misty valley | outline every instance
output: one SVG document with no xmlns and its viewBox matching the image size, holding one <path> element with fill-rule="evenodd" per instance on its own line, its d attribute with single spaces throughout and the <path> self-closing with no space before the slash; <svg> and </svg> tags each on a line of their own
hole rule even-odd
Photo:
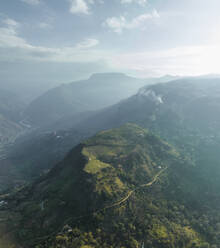
<svg viewBox="0 0 220 248">
<path fill-rule="evenodd" d="M 0 248 L 220 248 L 220 38 L 220 0 L 35 0 L 0 0 Z"/>
<path fill-rule="evenodd" d="M 18 95 L 9 91 L 1 90 L 0 105 L 0 135 L 1 139 L 0 162 L 0 247 L 56 248 L 61 247 L 104 247 L 191 248 L 220 247 L 220 165 L 220 78 L 207 77 L 163 78 L 137 79 L 118 73 L 94 74 L 87 80 L 79 81 L 59 86 L 48 91 L 27 103 Z"/>
</svg>

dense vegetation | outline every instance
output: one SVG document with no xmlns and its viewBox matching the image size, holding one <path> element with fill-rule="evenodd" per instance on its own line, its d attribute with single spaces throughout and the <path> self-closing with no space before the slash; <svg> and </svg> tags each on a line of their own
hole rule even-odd
<svg viewBox="0 0 220 248">
<path fill-rule="evenodd" d="M 176 248 L 219 247 L 220 218 L 219 211 L 220 202 L 219 163 L 220 134 L 219 129 L 219 107 L 220 91 L 218 79 L 185 79 L 169 83 L 150 86 L 143 88 L 135 95 L 113 106 L 97 112 L 85 114 L 81 120 L 75 121 L 72 130 L 44 133 L 37 132 L 20 139 L 10 154 L 9 160 L 18 170 L 14 172 L 19 180 L 27 181 L 41 175 L 37 181 L 22 188 L 17 187 L 14 192 L 1 198 L 8 205 L 2 204 L 0 214 L 0 224 L 1 242 L 16 241 L 25 247 L 49 248 L 68 247 L 121 247 L 139 247 L 143 245 L 148 248 Z M 74 148 L 65 156 L 66 152 L 76 144 L 100 130 L 104 130 Z M 107 130 L 129 122 L 133 123 L 115 129 Z M 5 168 L 12 168 L 6 163 Z"/>
<path fill-rule="evenodd" d="M 73 149 L 62 162 L 32 185 L 26 187 L 13 195 L 5 196 L 8 204 L 4 211 L 9 215 L 7 227 L 16 233 L 16 238 L 26 247 L 134 247 L 138 247 L 144 242 L 146 247 L 209 247 L 209 244 L 218 244 L 216 239 L 217 233 L 214 229 L 214 225 L 218 225 L 219 215 L 215 215 L 217 210 L 210 211 L 208 199 L 203 193 L 205 185 L 199 189 L 197 185 L 199 179 L 193 171 L 194 164 L 188 159 L 183 157 L 169 145 L 148 131 L 135 125 L 128 124 L 120 128 L 102 132 Z M 207 215 L 210 221 L 215 217 L 215 223 L 207 236 Z M 163 172 L 155 179 L 160 171 Z M 200 205 L 208 208 L 199 207 Z"/>
<path fill-rule="evenodd" d="M 218 183 L 218 177 L 219 173 L 217 170 L 219 157 L 218 150 L 220 137 L 218 124 L 220 115 L 219 110 L 220 89 L 219 84 L 219 79 L 183 79 L 172 82 L 144 87 L 135 95 L 115 105 L 98 112 L 90 113 L 92 115 L 86 118 L 86 113 L 81 121 L 76 116 L 73 128 L 65 132 L 57 132 L 57 135 L 52 132 L 48 134 L 37 133 L 20 142 L 17 142 L 10 155 L 13 159 L 13 164 L 20 166 L 25 164 L 25 171 L 28 167 L 31 173 L 35 171 L 35 176 L 51 168 L 56 162 L 60 161 L 71 148 L 87 137 L 89 137 L 99 131 L 119 126 L 128 123 L 135 123 L 150 130 L 173 145 L 186 156 L 194 160 L 199 167 L 198 173 L 205 178 L 208 170 L 215 178 L 214 182 Z M 63 123 L 73 124 L 72 119 L 64 119 Z M 208 164 L 214 170 L 209 170 Z M 58 135 L 62 139 L 55 139 Z"/>
</svg>

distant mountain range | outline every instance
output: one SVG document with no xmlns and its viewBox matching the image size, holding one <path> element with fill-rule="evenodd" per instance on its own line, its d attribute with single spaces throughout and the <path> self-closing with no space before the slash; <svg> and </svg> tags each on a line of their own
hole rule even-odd
<svg viewBox="0 0 220 248">
<path fill-rule="evenodd" d="M 53 123 L 45 121 L 44 126 L 18 139 L 9 152 L 7 168 L 11 170 L 7 181 L 20 180 L 32 183 L 0 197 L 0 220 L 7 216 L 7 222 L 0 222 L 0 231 L 7 236 L 1 235 L 0 242 L 7 242 L 15 239 L 23 247 L 51 248 L 64 247 L 88 248 L 95 247 L 139 247 L 144 243 L 146 247 L 165 248 L 179 247 L 184 248 L 215 248 L 219 246 L 220 200 L 220 166 L 219 162 L 220 136 L 220 78 L 182 78 L 169 82 L 149 85 L 142 87 L 133 95 L 111 106 L 96 110 L 62 116 Z M 56 130 L 57 127 L 65 130 Z"/>
<path fill-rule="evenodd" d="M 171 80 L 173 76 L 166 76 L 161 78 L 141 79 L 133 78 L 121 73 L 104 73 L 102 74 L 94 74 L 89 79 L 62 85 L 50 90 L 30 103 L 30 104 L 24 112 L 26 120 L 35 126 L 42 126 L 50 124 L 65 118 L 72 116 L 78 115 L 84 112 L 100 110 L 101 109 L 114 104 L 136 93 L 139 88 L 152 83 Z"/>
<path fill-rule="evenodd" d="M 202 130 L 209 133 L 219 131 L 219 125 L 220 83 L 220 79 L 203 79 L 189 78 L 187 79 L 182 79 L 166 83 L 167 84 L 157 84 L 141 88 L 138 93 L 119 103 L 96 113 L 73 128 L 96 130 L 99 130 L 105 128 L 109 128 L 120 125 L 127 122 L 136 122 L 145 126 L 154 128 L 158 126 L 166 132 L 171 129 L 178 132 L 178 130 L 173 129 L 175 121 L 177 125 L 185 125 L 191 128 Z"/>
<path fill-rule="evenodd" d="M 112 106 L 99 111 L 90 112 L 78 116 L 77 121 L 70 118 L 70 120 L 66 119 L 66 123 L 62 125 L 62 120 L 59 125 L 62 127 L 66 126 L 70 128 L 72 124 L 72 129 L 42 133 L 37 132 L 17 141 L 10 153 L 10 157 L 11 163 L 31 177 L 35 177 L 53 167 L 54 164 L 62 159 L 69 150 L 84 139 L 93 135 L 97 132 L 111 128 L 118 127 L 127 123 L 134 123 L 149 129 L 153 132 L 174 145 L 178 149 L 188 156 L 194 158 L 199 165 L 204 165 L 201 172 L 204 177 L 206 173 L 211 173 L 205 165 L 207 163 L 211 163 L 213 167 L 218 167 L 218 149 L 219 145 L 218 141 L 220 137 L 219 120 L 220 88 L 219 79 L 197 79 L 189 78 L 160 84 L 152 85 L 141 88 L 138 93 Z M 212 150 L 212 157 L 205 156 L 204 145 L 204 140 L 210 143 L 208 151 Z M 214 172 L 213 180 L 218 186 L 218 173 Z M 203 150 L 202 155 L 200 154 L 200 150 Z"/>
<path fill-rule="evenodd" d="M 106 73 L 102 74 L 93 74 L 90 79 L 65 85 L 52 89 L 37 99 L 28 106 L 24 112 L 23 116 L 29 116 L 28 119 L 39 119 L 39 122 L 32 121 L 32 125 L 39 128 L 32 133 L 28 133 L 27 137 L 23 137 L 17 141 L 16 146 L 10 152 L 10 164 L 14 164 L 23 173 L 27 176 L 35 177 L 42 173 L 42 171 L 46 171 L 52 167 L 56 161 L 62 159 L 66 152 L 83 139 L 90 136 L 95 133 L 92 129 L 88 128 L 88 133 L 86 130 L 78 131 L 78 127 L 74 130 L 70 130 L 75 126 L 80 125 L 84 126 L 83 120 L 87 121 L 88 118 L 94 116 L 98 113 L 102 113 L 102 110 L 97 110 L 81 112 L 83 108 L 81 104 L 84 101 L 88 103 L 86 109 L 98 109 L 103 108 L 107 110 L 104 106 L 120 101 L 125 97 L 129 96 L 138 92 L 140 86 L 157 82 L 163 82 L 176 78 L 168 75 L 160 78 L 140 79 L 135 79 L 119 73 Z M 68 92 L 67 96 L 62 92 Z M 31 169 L 29 169 L 29 163 L 31 163 Z M 76 98 L 81 100 L 76 102 Z M 51 116 L 56 116 L 55 119 Z M 55 106 L 60 105 L 59 108 Z"/>
</svg>

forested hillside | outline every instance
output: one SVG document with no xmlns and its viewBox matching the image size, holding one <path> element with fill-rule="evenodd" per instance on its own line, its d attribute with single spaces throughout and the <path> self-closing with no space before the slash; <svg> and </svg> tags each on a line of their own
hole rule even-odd
<svg viewBox="0 0 220 248">
<path fill-rule="evenodd" d="M 204 187 L 198 189 L 197 185 L 199 178 L 192 172 L 193 165 L 188 159 L 183 157 L 170 146 L 148 131 L 135 125 L 128 124 L 120 128 L 102 132 L 73 149 L 62 162 L 58 164 L 48 174 L 37 181 L 31 186 L 24 188 L 14 195 L 5 196 L 6 205 L 2 213 L 7 212 L 9 229 L 16 233 L 16 238 L 27 247 L 91 247 L 138 247 L 144 242 L 147 247 L 207 247 L 207 242 L 214 243 L 214 236 L 205 236 L 201 227 L 202 220 L 197 219 L 197 215 L 206 216 L 205 207 L 197 208 L 201 204 L 208 206 L 207 198 L 202 196 Z M 214 208 L 210 215 L 215 214 Z M 214 229 L 212 235 L 217 235 Z M 42 245 L 35 246 L 42 241 Z"/>
</svg>

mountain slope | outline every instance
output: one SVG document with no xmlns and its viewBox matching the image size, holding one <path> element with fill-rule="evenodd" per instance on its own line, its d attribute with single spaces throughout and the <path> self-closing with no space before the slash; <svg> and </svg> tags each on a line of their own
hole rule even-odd
<svg viewBox="0 0 220 248">
<path fill-rule="evenodd" d="M 143 241 L 150 247 L 189 247 L 201 247 L 206 238 L 196 229 L 195 216 L 200 213 L 200 209 L 191 210 L 191 203 L 194 207 L 206 200 L 200 197 L 200 189 L 196 188 L 197 177 L 191 173 L 192 166 L 188 160 L 181 156 L 169 145 L 147 131 L 135 125 L 128 124 L 120 128 L 102 132 L 74 148 L 61 163 L 57 164 L 49 173 L 30 186 L 13 195 L 2 198 L 9 203 L 4 209 L 9 216 L 7 227 L 17 233 L 17 238 L 24 247 L 33 247 L 42 242 L 41 247 L 132 247 L 139 247 Z M 0 231 L 5 226 L 1 222 Z"/>
<path fill-rule="evenodd" d="M 220 79 L 196 79 L 190 78 L 188 79 L 183 79 L 162 84 L 158 84 L 144 87 L 135 95 L 92 116 L 78 125 L 78 129 L 89 128 L 92 130 L 99 130 L 103 128 L 108 128 L 120 125 L 127 122 L 136 122 L 149 127 L 152 126 L 158 126 L 165 131 L 167 128 L 169 131 L 170 125 L 174 128 L 174 125 L 186 125 L 192 129 L 198 129 L 205 133 L 218 130 L 219 116 L 220 90 Z"/>
<path fill-rule="evenodd" d="M 120 73 L 105 73 L 101 74 L 94 74 L 89 79 L 62 85 L 47 92 L 35 100 L 29 105 L 25 112 L 26 118 L 32 123 L 38 126 L 47 125 L 57 121 L 61 118 L 64 118 L 69 116 L 73 116 L 80 113 L 88 111 L 98 110 L 116 103 L 119 101 L 132 95 L 141 87 L 147 84 L 155 82 L 157 79 L 140 79 L 129 77 Z M 157 81 L 163 81 L 163 77 Z M 164 80 L 168 80 L 166 77 Z"/>
<path fill-rule="evenodd" d="M 47 170 L 53 166 L 54 162 L 60 161 L 71 148 L 85 138 L 95 134 L 98 131 L 120 126 L 128 122 L 140 125 L 149 129 L 174 145 L 184 154 L 194 159 L 199 168 L 198 174 L 200 172 L 205 179 L 207 173 L 211 175 L 212 181 L 220 188 L 218 177 L 220 177 L 218 148 L 220 150 L 219 133 L 219 120 L 220 88 L 219 79 L 214 79 L 188 78 L 166 83 L 153 85 L 142 88 L 137 94 L 117 104 L 99 111 L 89 113 L 90 117 L 86 118 L 87 112 L 83 117 L 84 121 L 77 120 L 69 122 L 74 123 L 73 129 L 66 132 L 52 132 L 49 134 L 37 134 L 37 138 L 32 136 L 23 142 L 18 142 L 12 152 L 11 157 L 16 160 L 21 164 L 29 166 L 30 170 L 38 172 L 34 176 L 41 174 L 42 169 L 37 171 L 37 167 Z"/>
<path fill-rule="evenodd" d="M 75 82 L 68 84 L 62 85 L 47 92 L 32 102 L 26 110 L 25 112 L 30 121 L 37 125 L 48 124 L 56 121 L 65 116 L 77 114 L 81 112 L 100 109 L 107 106 L 112 104 L 128 96 L 133 94 L 137 89 L 144 85 L 144 80 L 137 79 L 128 77 L 123 74 L 96 74 L 92 76 L 87 80 Z"/>
<path fill-rule="evenodd" d="M 149 129 L 163 138 L 176 147 L 180 152 L 194 160 L 197 167 L 197 173 L 211 184 L 214 192 L 220 190 L 219 175 L 220 177 L 220 158 L 218 150 L 220 149 L 220 91 L 220 79 L 188 78 L 162 84 L 158 84 L 142 88 L 137 94 L 119 103 L 100 112 L 84 121 L 74 128 L 82 132 L 85 131 L 92 133 L 102 130 L 120 126 L 128 122 L 135 123 Z"/>
</svg>

